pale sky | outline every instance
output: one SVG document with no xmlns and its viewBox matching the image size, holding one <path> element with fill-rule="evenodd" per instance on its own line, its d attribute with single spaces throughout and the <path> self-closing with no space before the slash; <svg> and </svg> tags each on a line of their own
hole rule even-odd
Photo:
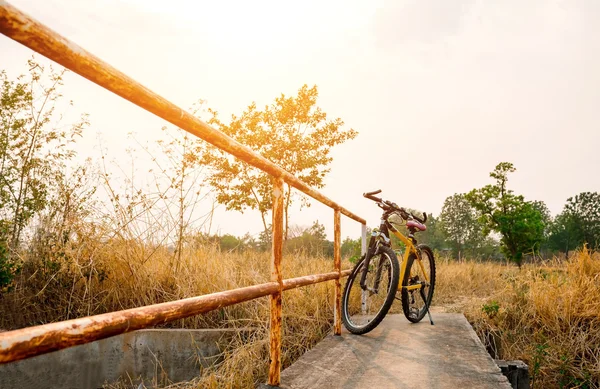
<svg viewBox="0 0 600 389">
<path fill-rule="evenodd" d="M 510 187 L 530 200 L 543 200 L 554 214 L 560 212 L 567 198 L 584 191 L 599 191 L 600 101 L 600 1 L 520 1 L 433 0 L 407 1 L 269 1 L 39 0 L 13 0 L 9 2 L 183 108 L 202 98 L 224 118 L 242 110 L 254 100 L 262 107 L 281 93 L 294 94 L 302 84 L 319 85 L 319 106 L 332 117 L 339 117 L 360 133 L 356 139 L 337 147 L 323 193 L 373 224 L 378 222 L 379 210 L 361 193 L 381 188 L 383 197 L 404 206 L 438 214 L 446 197 L 491 183 L 488 174 L 500 161 L 511 161 L 518 170 L 510 178 Z M 76 102 L 76 110 L 89 113 L 92 125 L 80 143 L 79 155 L 98 158 L 98 131 L 113 158 L 123 158 L 129 131 L 150 142 L 158 137 L 165 122 L 72 73 L 67 79 L 63 94 Z M 0 35 L 0 68 L 14 75 L 27 72 L 26 63 L 32 51 Z M 218 210 L 212 227 L 239 235 L 261 230 L 258 214 L 226 213 Z M 292 223 L 308 225 L 317 218 L 331 231 L 333 212 L 317 202 L 310 208 L 292 213 Z M 342 235 L 358 235 L 360 227 L 343 216 Z"/>
</svg>

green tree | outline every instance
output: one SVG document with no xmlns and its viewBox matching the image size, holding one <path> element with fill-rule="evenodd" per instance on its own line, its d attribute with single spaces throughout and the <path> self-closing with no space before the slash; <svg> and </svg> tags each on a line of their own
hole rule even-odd
<svg viewBox="0 0 600 389">
<path fill-rule="evenodd" d="M 502 162 L 496 166 L 494 171 L 489 174 L 497 182 L 493 185 L 488 185 L 482 188 L 472 190 L 465 197 L 480 214 L 480 220 L 483 225 L 483 232 L 486 236 L 490 231 L 494 231 L 501 235 L 500 243 L 503 253 L 520 267 L 525 254 L 537 252 L 544 237 L 544 228 L 543 217 L 540 211 L 530 202 L 525 201 L 523 195 L 517 195 L 507 188 L 508 174 L 516 171 L 512 163 Z"/>
<path fill-rule="evenodd" d="M 5 71 L 0 72 L 0 223 L 4 225 L 7 255 L 6 264 L 11 262 L 21 243 L 24 231 L 34 216 L 44 209 L 47 205 L 54 187 L 64 179 L 65 163 L 76 154 L 71 146 L 88 123 L 86 114 L 72 126 L 61 123 L 62 116 L 56 112 L 62 97 L 59 91 L 63 80 L 64 70 L 56 73 L 51 66 L 49 71 L 32 59 L 28 61 L 29 73 L 28 77 L 22 75 L 11 81 Z"/>
<path fill-rule="evenodd" d="M 293 253 L 302 252 L 310 256 L 333 256 L 333 246 L 332 242 L 328 241 L 326 235 L 324 226 L 317 221 L 315 221 L 311 227 L 302 230 L 302 232 L 296 236 L 292 237 L 286 241 L 285 248 L 286 252 Z"/>
<path fill-rule="evenodd" d="M 542 201 L 535 200 L 530 202 L 533 208 L 539 211 L 543 222 L 545 226 L 549 229 L 550 226 L 552 222 L 552 217 L 550 212 L 546 204 Z"/>
<path fill-rule="evenodd" d="M 244 247 L 242 240 L 230 234 L 226 234 L 219 237 L 219 246 L 221 251 L 231 252 L 234 251 L 241 251 Z"/>
<path fill-rule="evenodd" d="M 331 120 L 317 105 L 318 91 L 316 86 L 310 88 L 304 84 L 295 97 L 288 97 L 282 94 L 274 103 L 260 111 L 254 102 L 239 116 L 233 115 L 228 124 L 221 121 L 215 111 L 210 110 L 212 117 L 209 122 L 222 132 L 252 149 L 297 177 L 312 187 L 319 188 L 323 187 L 323 179 L 329 171 L 328 166 L 332 160 L 330 153 L 332 147 L 355 137 L 358 133 L 352 129 L 342 130 L 343 122 L 339 118 Z M 265 233 L 268 229 L 267 213 L 271 210 L 272 179 L 269 175 L 228 154 L 215 147 L 208 146 L 202 157 L 202 162 L 212 168 L 208 176 L 208 182 L 217 192 L 216 200 L 230 210 L 242 211 L 249 209 L 259 210 Z M 284 195 L 285 235 L 287 239 L 289 227 L 289 209 L 295 196 L 299 196 L 304 206 L 309 206 L 308 199 L 297 192 L 293 193 L 287 184 Z"/>
<path fill-rule="evenodd" d="M 447 236 L 445 232 L 442 227 L 442 223 L 440 217 L 436 217 L 432 214 L 428 214 L 426 225 L 427 228 L 426 231 L 418 233 L 417 238 L 419 243 L 423 243 L 429 245 L 432 249 L 437 250 L 443 250 L 448 247 Z"/>
<path fill-rule="evenodd" d="M 562 251 L 568 255 L 569 251 L 586 244 L 593 249 L 598 249 L 600 246 L 600 194 L 596 192 L 582 192 L 574 197 L 568 198 L 565 206 L 563 210 L 556 218 L 551 226 L 548 241 L 551 249 Z"/>
<path fill-rule="evenodd" d="M 570 251 L 577 248 L 580 242 L 577 222 L 573 215 L 564 211 L 558 215 L 557 215 L 550 227 L 550 230 L 548 240 L 548 245 L 550 249 L 565 252 L 567 259 Z"/>
<path fill-rule="evenodd" d="M 454 256 L 460 260 L 467 250 L 472 256 L 478 248 L 482 245 L 486 237 L 482 230 L 482 226 L 478 219 L 479 216 L 476 210 L 467 199 L 465 194 L 455 194 L 446 198 L 440 214 L 441 227 L 447 236 L 447 240 L 452 247 Z"/>
<path fill-rule="evenodd" d="M 258 250 L 263 251 L 267 251 L 271 250 L 272 246 L 272 224 L 269 224 L 266 230 L 264 230 L 259 233 L 256 246 Z"/>
<path fill-rule="evenodd" d="M 553 221 L 550 211 L 546 205 L 543 201 L 535 200 L 531 202 L 532 207 L 540 213 L 542 222 L 544 226 L 543 231 L 543 239 L 539 246 L 540 250 L 540 254 L 543 255 L 550 251 L 550 244 L 549 240 L 552 229 Z"/>
<path fill-rule="evenodd" d="M 350 237 L 346 237 L 342 242 L 341 247 L 341 254 L 342 258 L 348 258 L 354 260 L 361 256 L 361 238 L 355 239 L 351 239 Z"/>
<path fill-rule="evenodd" d="M 568 214 L 572 220 L 570 225 L 573 229 L 579 245 L 586 244 L 593 249 L 600 248 L 600 193 L 596 192 L 583 192 L 567 200 L 565 207 L 564 212 Z"/>
</svg>

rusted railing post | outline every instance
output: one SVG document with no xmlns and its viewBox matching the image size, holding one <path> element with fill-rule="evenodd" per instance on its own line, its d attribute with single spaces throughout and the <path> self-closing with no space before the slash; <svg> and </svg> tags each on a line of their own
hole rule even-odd
<svg viewBox="0 0 600 389">
<path fill-rule="evenodd" d="M 339 273 L 341 278 L 341 246 L 340 215 L 340 211 L 336 209 L 334 212 L 334 270 Z M 341 285 L 340 278 L 335 280 L 334 315 L 334 335 L 341 335 Z"/>
<path fill-rule="evenodd" d="M 282 293 L 283 283 L 281 269 L 281 264 L 283 244 L 283 186 L 284 182 L 282 178 L 276 176 L 273 180 L 272 232 L 272 257 L 271 280 L 280 284 L 280 291 L 272 294 L 270 298 L 270 362 L 268 384 L 272 386 L 279 386 L 280 380 L 281 358 L 281 335 L 282 313 Z"/>
</svg>

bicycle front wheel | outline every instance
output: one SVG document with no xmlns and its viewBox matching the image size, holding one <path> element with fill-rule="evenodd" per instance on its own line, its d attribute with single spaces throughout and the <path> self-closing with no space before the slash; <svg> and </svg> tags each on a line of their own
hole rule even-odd
<svg viewBox="0 0 600 389">
<path fill-rule="evenodd" d="M 351 273 L 346 283 L 342 298 L 342 319 L 347 330 L 354 334 L 364 334 L 374 329 L 383 319 L 389 310 L 393 302 L 398 288 L 399 278 L 399 264 L 395 253 L 390 248 L 381 247 L 378 253 L 370 259 L 365 281 L 366 289 L 361 288 L 360 282 L 365 266 L 365 257 L 363 256 Z"/>
<path fill-rule="evenodd" d="M 430 305 L 434 291 L 436 275 L 436 271 L 434 257 L 432 250 L 426 245 L 418 245 L 419 254 L 418 258 L 415 254 L 411 254 L 408 259 L 406 269 L 402 283 L 402 290 L 401 297 L 404 315 L 410 321 L 414 323 L 421 321 L 427 312 L 427 305 Z M 409 289 L 405 287 L 414 287 L 419 285 L 424 290 L 422 295 L 419 288 L 413 289 Z M 425 295 L 425 301 L 422 299 Z"/>
</svg>

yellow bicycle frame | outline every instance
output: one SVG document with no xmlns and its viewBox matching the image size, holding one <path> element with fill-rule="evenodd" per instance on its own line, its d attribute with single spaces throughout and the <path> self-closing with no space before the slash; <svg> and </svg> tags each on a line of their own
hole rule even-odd
<svg viewBox="0 0 600 389">
<path fill-rule="evenodd" d="M 429 283 L 429 280 L 418 251 L 416 249 L 411 239 L 410 239 L 395 229 L 389 228 L 392 233 L 405 244 L 406 248 L 401 264 L 400 277 L 399 289 L 404 288 L 408 290 L 416 290 L 421 288 L 423 286 L 421 284 L 406 286 L 401 285 L 404 279 L 405 274 L 407 265 L 408 259 L 411 253 L 414 253 L 417 261 L 422 271 L 426 282 Z"/>
</svg>

